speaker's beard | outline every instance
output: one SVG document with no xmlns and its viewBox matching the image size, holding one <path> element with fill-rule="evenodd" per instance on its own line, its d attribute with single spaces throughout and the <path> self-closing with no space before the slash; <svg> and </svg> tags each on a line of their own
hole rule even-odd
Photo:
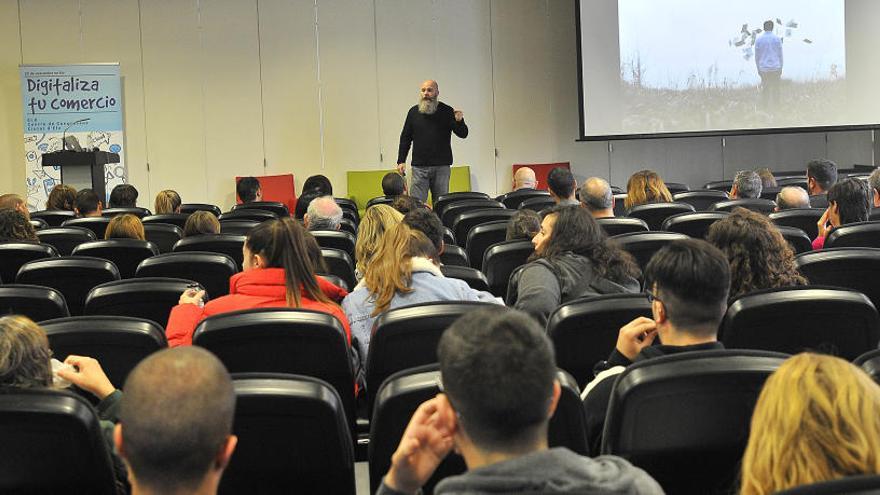
<svg viewBox="0 0 880 495">
<path fill-rule="evenodd" d="M 420 99 L 418 103 L 418 109 L 420 113 L 425 114 L 432 114 L 436 112 L 438 105 L 438 101 L 435 97 L 434 99 Z"/>
</svg>

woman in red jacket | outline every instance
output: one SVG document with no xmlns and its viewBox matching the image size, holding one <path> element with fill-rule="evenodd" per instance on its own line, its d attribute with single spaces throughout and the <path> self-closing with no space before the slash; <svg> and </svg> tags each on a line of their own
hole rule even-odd
<svg viewBox="0 0 880 495">
<path fill-rule="evenodd" d="M 238 310 L 271 307 L 291 307 L 315 310 L 331 314 L 340 320 L 344 327 L 349 345 L 351 341 L 349 322 L 340 307 L 335 302 L 348 294 L 345 290 L 315 275 L 315 270 L 309 256 L 305 236 L 309 234 L 295 221 L 289 218 L 265 221 L 251 230 L 243 247 L 243 272 L 230 277 L 230 294 L 210 301 L 202 307 L 203 291 L 187 290 L 180 297 L 179 304 L 172 309 L 166 330 L 166 336 L 170 347 L 192 344 L 192 337 L 197 324 L 208 316 Z"/>
</svg>

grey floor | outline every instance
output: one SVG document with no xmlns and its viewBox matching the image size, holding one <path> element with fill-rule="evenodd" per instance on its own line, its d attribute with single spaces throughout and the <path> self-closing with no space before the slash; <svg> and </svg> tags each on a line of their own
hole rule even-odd
<svg viewBox="0 0 880 495">
<path fill-rule="evenodd" d="M 370 492 L 369 487 L 369 477 L 368 462 L 355 462 L 356 489 L 357 495 L 369 495 Z"/>
</svg>

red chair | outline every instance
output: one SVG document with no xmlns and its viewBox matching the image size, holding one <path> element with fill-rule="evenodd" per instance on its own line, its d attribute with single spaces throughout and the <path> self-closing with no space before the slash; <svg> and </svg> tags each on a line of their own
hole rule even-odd
<svg viewBox="0 0 880 495">
<path fill-rule="evenodd" d="M 264 201 L 277 201 L 285 204 L 290 212 L 294 212 L 296 207 L 297 197 L 295 191 L 295 182 L 293 174 L 282 174 L 284 175 L 254 176 L 259 180 L 262 190 Z M 242 204 L 241 200 L 236 194 L 236 200 L 237 204 Z M 243 177 L 238 176 L 235 178 L 236 184 Z"/>
</svg>

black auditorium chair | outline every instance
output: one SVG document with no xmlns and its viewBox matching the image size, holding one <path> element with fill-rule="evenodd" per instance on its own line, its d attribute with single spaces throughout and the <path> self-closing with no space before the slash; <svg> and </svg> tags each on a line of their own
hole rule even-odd
<svg viewBox="0 0 880 495">
<path fill-rule="evenodd" d="M 236 263 L 239 269 L 242 267 L 243 257 L 242 249 L 246 240 L 246 236 L 242 235 L 224 234 L 204 234 L 200 235 L 186 237 L 174 245 L 172 252 L 197 251 L 205 251 L 225 254 L 231 257 Z"/>
<path fill-rule="evenodd" d="M 467 211 L 455 216 L 452 220 L 452 228 L 457 239 L 463 248 L 470 230 L 479 225 L 488 222 L 501 220 L 506 221 L 510 219 L 516 212 L 515 210 L 494 208 L 486 208 Z"/>
<path fill-rule="evenodd" d="M 800 187 L 806 191 L 808 191 L 808 182 L 806 177 L 802 175 L 803 176 L 779 177 L 776 179 L 777 185 L 780 188 L 789 186 L 793 186 Z"/>
<path fill-rule="evenodd" d="M 812 250 L 812 240 L 804 231 L 795 227 L 777 225 L 777 228 L 783 237 L 793 249 L 796 254 L 805 253 Z"/>
<path fill-rule="evenodd" d="M 0 280 L 10 283 L 14 281 L 21 266 L 28 262 L 40 259 L 57 257 L 58 253 L 52 245 L 26 242 L 2 242 L 0 245 Z"/>
<path fill-rule="evenodd" d="M 198 203 L 185 203 L 181 205 L 180 212 L 183 214 L 189 214 L 193 213 L 197 211 L 207 211 L 213 214 L 218 218 L 221 214 L 221 210 L 218 206 L 210 204 Z"/>
<path fill-rule="evenodd" d="M 130 371 L 143 359 L 153 353 L 167 347 L 164 329 L 156 323 L 145 319 L 121 316 L 75 316 L 46 321 L 41 323 L 46 332 L 52 352 L 56 358 L 63 361 L 68 355 L 88 356 L 97 359 L 113 385 L 121 390 Z"/>
<path fill-rule="evenodd" d="M 441 218 L 442 224 L 451 228 L 453 227 L 453 220 L 460 214 L 469 211 L 492 208 L 500 209 L 504 209 L 504 205 L 497 201 L 490 199 L 469 199 L 467 200 L 458 201 L 448 204 L 444 209 Z"/>
<path fill-rule="evenodd" d="M 779 492 L 775 495 L 867 495 L 880 493 L 880 476 L 876 475 L 862 475 L 858 476 L 851 476 L 834 480 L 804 485 Z"/>
<path fill-rule="evenodd" d="M 745 199 L 733 199 L 716 203 L 711 207 L 712 211 L 724 211 L 731 212 L 736 208 L 743 208 L 763 214 L 768 215 L 774 211 L 777 205 L 773 200 L 758 198 L 747 198 Z"/>
<path fill-rule="evenodd" d="M 674 182 L 666 182 L 665 184 L 670 193 L 674 195 L 679 193 L 688 192 L 690 191 L 690 187 L 687 184 Z"/>
<path fill-rule="evenodd" d="M 140 278 L 147 277 L 178 277 L 196 281 L 202 285 L 211 299 L 229 294 L 229 280 L 238 270 L 236 263 L 230 256 L 221 253 L 203 252 L 174 252 L 151 257 L 144 260 L 137 267 L 135 276 Z"/>
<path fill-rule="evenodd" d="M 746 446 L 753 408 L 765 381 L 782 363 L 787 355 L 761 351 L 725 350 L 691 352 L 654 358 L 630 365 L 617 379 L 609 403 L 602 441 L 602 453 L 621 456 L 646 471 L 660 483 L 666 493 L 685 494 L 714 494 L 731 493 L 738 480 L 741 458 Z"/>
<path fill-rule="evenodd" d="M 270 211 L 259 209 L 253 209 L 241 208 L 222 213 L 219 217 L 220 221 L 227 220 L 248 220 L 255 221 L 259 223 L 264 221 L 279 218 L 276 214 Z"/>
<path fill-rule="evenodd" d="M 456 245 L 445 244 L 443 252 L 440 255 L 441 262 L 445 265 L 451 265 L 465 267 L 469 267 L 470 265 L 468 256 L 464 249 Z"/>
<path fill-rule="evenodd" d="M 627 197 L 627 193 L 614 193 L 613 196 L 613 212 L 616 217 L 622 217 L 626 215 L 627 211 L 625 203 Z"/>
<path fill-rule="evenodd" d="M 81 227 L 50 227 L 37 231 L 37 237 L 41 243 L 53 246 L 60 255 L 65 256 L 70 255 L 75 247 L 83 243 L 96 240 L 96 236 L 92 230 Z"/>
<path fill-rule="evenodd" d="M 719 220 L 729 216 L 729 212 L 723 211 L 707 212 L 701 211 L 699 212 L 683 213 L 671 216 L 663 222 L 662 230 L 684 234 L 690 237 L 700 239 L 705 238 L 712 224 Z"/>
<path fill-rule="evenodd" d="M 349 287 L 355 287 L 357 283 L 354 270 L 354 265 L 351 257 L 345 252 L 341 250 L 332 248 L 321 248 L 322 256 L 330 273 L 343 279 Z"/>
<path fill-rule="evenodd" d="M 760 194 L 760 198 L 770 200 L 775 200 L 778 194 L 782 188 L 780 187 L 763 187 Z"/>
<path fill-rule="evenodd" d="M 23 315 L 37 322 L 55 318 L 65 317 L 70 315 L 65 299 L 61 292 L 53 288 L 33 285 L 7 283 L 0 286 L 0 315 L 16 314 Z"/>
<path fill-rule="evenodd" d="M 136 239 L 111 239 L 88 242 L 81 244 L 74 249 L 73 256 L 89 256 L 101 258 L 112 261 L 119 271 L 121 278 L 129 278 L 134 277 L 138 264 L 145 259 L 159 254 L 159 248 L 155 243 Z"/>
<path fill-rule="evenodd" d="M 690 239 L 687 235 L 672 232 L 653 231 L 649 232 L 640 232 L 615 236 L 612 239 L 633 256 L 643 271 L 653 255 L 664 246 L 671 242 L 681 240 Z"/>
<path fill-rule="evenodd" d="M 712 204 L 729 199 L 727 191 L 711 190 L 698 190 L 694 191 L 684 192 L 673 195 L 673 200 L 677 203 L 684 203 L 692 205 L 696 211 L 707 211 Z"/>
<path fill-rule="evenodd" d="M 602 227 L 608 237 L 622 234 L 638 232 L 645 232 L 649 230 L 647 223 L 643 220 L 638 218 L 622 217 L 609 217 L 596 219 L 597 223 Z"/>
<path fill-rule="evenodd" d="M 33 228 L 38 231 L 42 229 L 50 227 L 49 226 L 49 225 L 45 220 L 37 218 L 31 218 L 29 221 Z"/>
<path fill-rule="evenodd" d="M 498 197 L 497 200 L 502 202 L 505 206 L 507 208 L 516 210 L 523 201 L 536 197 L 549 197 L 549 192 L 544 190 L 532 189 L 521 189 L 509 192 Z"/>
<path fill-rule="evenodd" d="M 473 227 L 469 232 L 465 243 L 468 259 L 472 267 L 478 269 L 482 268 L 483 255 L 489 247 L 497 243 L 505 241 L 508 222 L 507 220 L 497 220 L 484 223 Z"/>
<path fill-rule="evenodd" d="M 520 266 L 524 265 L 534 251 L 534 246 L 531 241 L 523 240 L 515 240 L 498 243 L 490 247 L 484 254 L 482 271 L 486 276 L 491 293 L 502 298 L 506 295 L 508 282 L 513 271 Z"/>
<path fill-rule="evenodd" d="M 182 229 L 185 227 L 186 222 L 190 215 L 186 213 L 172 213 L 170 214 L 159 214 L 147 216 L 142 219 L 142 221 L 145 226 L 149 224 L 158 223 L 170 224 L 175 225 Z"/>
<path fill-rule="evenodd" d="M 557 365 L 572 375 L 578 384 L 584 385 L 593 378 L 593 369 L 597 362 L 607 359 L 616 346 L 619 329 L 639 316 L 652 317 L 651 306 L 645 294 L 612 294 L 579 299 L 562 304 L 550 315 L 547 325 L 547 331 L 555 349 Z"/>
<path fill-rule="evenodd" d="M 468 192 L 455 192 L 442 195 L 437 198 L 433 198 L 433 210 L 441 219 L 446 206 L 452 203 L 465 200 L 480 199 L 486 200 L 490 199 L 487 194 L 480 192 L 466 191 Z"/>
<path fill-rule="evenodd" d="M 825 240 L 824 248 L 847 247 L 869 247 L 880 248 L 880 221 L 859 222 L 843 225 L 835 228 L 830 232 Z"/>
<path fill-rule="evenodd" d="M 355 420 L 355 383 L 351 355 L 345 330 L 340 320 L 331 314 L 305 309 L 283 308 L 261 308 L 219 314 L 208 317 L 198 324 L 193 335 L 193 344 L 206 348 L 217 356 L 231 373 L 263 372 L 300 374 L 325 380 L 334 388 L 341 398 L 349 425 L 353 427 Z"/>
<path fill-rule="evenodd" d="M 365 208 L 365 210 L 375 205 L 383 204 L 390 206 L 395 200 L 397 196 L 386 196 L 382 196 L 374 197 L 367 201 Z"/>
<path fill-rule="evenodd" d="M 319 276 L 330 282 L 335 285 L 349 291 L 353 290 L 353 288 L 348 286 L 348 284 L 340 277 L 332 274 L 320 273 L 315 274 Z"/>
<path fill-rule="evenodd" d="M 118 215 L 127 214 L 131 214 L 141 218 L 152 215 L 151 211 L 149 209 L 138 207 L 117 207 L 113 208 L 106 208 L 102 210 L 102 216 L 106 217 L 111 218 Z"/>
<path fill-rule="evenodd" d="M 246 235 L 255 227 L 257 226 L 262 222 L 248 219 L 220 219 L 220 231 L 222 234 L 233 235 Z M 253 210 L 257 212 L 261 210 Z"/>
<path fill-rule="evenodd" d="M 396 449 L 410 418 L 421 403 L 434 397 L 439 393 L 440 372 L 437 364 L 399 371 L 384 381 L 378 392 L 370 426 L 370 441 L 368 453 L 371 492 L 378 488 L 382 478 L 389 468 L 391 456 Z M 584 411 L 579 395 L 579 389 L 572 377 L 559 369 L 557 376 L 561 386 L 561 395 L 554 414 L 549 422 L 548 443 L 550 447 L 564 447 L 583 455 L 587 454 Z M 455 453 L 451 453 L 443 461 L 423 488 L 425 494 L 433 493 L 434 488 L 439 481 L 449 476 L 463 473 L 466 469 L 463 459 Z"/>
<path fill-rule="evenodd" d="M 445 277 L 458 279 L 466 282 L 468 286 L 476 290 L 485 291 L 489 291 L 489 287 L 487 279 L 481 271 L 468 266 L 454 265 L 442 265 L 440 268 L 442 273 Z"/>
<path fill-rule="evenodd" d="M 783 210 L 769 214 L 769 218 L 776 226 L 788 226 L 798 228 L 802 230 L 813 240 L 818 234 L 818 222 L 825 210 L 821 208 L 794 208 Z"/>
<path fill-rule="evenodd" d="M 627 216 L 644 220 L 648 225 L 650 230 L 655 231 L 660 230 L 664 221 L 669 217 L 676 214 L 690 212 L 694 212 L 694 207 L 686 203 L 649 203 L 635 206 L 628 212 Z"/>
<path fill-rule="evenodd" d="M 807 350 L 835 355 L 850 360 L 871 349 L 876 349 L 880 340 L 880 319 L 874 306 L 865 294 L 846 289 L 817 286 L 802 286 L 787 288 L 763 290 L 745 294 L 732 301 L 719 328 L 719 338 L 728 348 L 755 349 L 769 350 L 794 354 Z"/>
<path fill-rule="evenodd" d="M 527 209 L 539 212 L 546 209 L 554 207 L 556 205 L 556 201 L 549 196 L 537 196 L 524 200 L 519 204 L 518 209 Z"/>
<path fill-rule="evenodd" d="M 104 239 L 107 226 L 108 226 L 111 219 L 110 217 L 88 217 L 84 218 L 76 218 L 64 221 L 61 226 L 67 227 L 71 226 L 87 228 L 93 232 L 98 240 Z"/>
<path fill-rule="evenodd" d="M 880 349 L 874 349 L 863 354 L 854 360 L 853 363 L 857 366 L 861 367 L 874 381 L 880 383 Z"/>
<path fill-rule="evenodd" d="M 3 392 L 0 402 L 0 456 L 5 461 L 0 464 L 0 492 L 9 494 L 38 493 L 74 493 L 102 495 L 116 495 L 114 471 L 109 449 L 95 411 L 86 399 L 68 391 L 28 388 L 9 388 Z"/>
<path fill-rule="evenodd" d="M 324 381 L 307 376 L 277 373 L 241 373 L 233 375 L 236 404 L 233 432 L 239 439 L 235 452 L 221 478 L 218 494 L 255 493 L 319 493 L 352 495 L 356 493 L 353 444 L 344 409 L 338 393 Z"/>
<path fill-rule="evenodd" d="M 357 204 L 353 200 L 346 198 L 339 198 L 334 198 L 335 202 L 339 205 L 343 212 L 343 217 L 348 218 L 357 224 L 359 224 L 359 213 Z"/>
<path fill-rule="evenodd" d="M 149 223 L 144 225 L 145 236 L 146 240 L 155 243 L 159 249 L 160 253 L 170 253 L 175 245 L 183 236 L 183 232 L 182 228 L 172 224 L 156 223 Z"/>
<path fill-rule="evenodd" d="M 325 230 L 310 231 L 317 241 L 318 245 L 323 248 L 332 248 L 341 250 L 347 253 L 351 259 L 355 259 L 355 250 L 356 236 L 350 233 L 339 230 L 335 231 Z"/>
<path fill-rule="evenodd" d="M 443 239 L 445 244 L 450 245 L 458 245 L 457 241 L 453 232 L 449 227 L 443 226 Z"/>
<path fill-rule="evenodd" d="M 91 289 L 100 284 L 120 279 L 119 271 L 113 262 L 100 258 L 81 256 L 68 256 L 55 258 L 48 258 L 29 262 L 22 266 L 16 279 L 16 283 L 50 287 L 59 291 L 64 297 L 71 315 L 77 316 L 82 315 L 86 297 Z"/>
<path fill-rule="evenodd" d="M 346 218 L 342 218 L 340 221 L 340 231 L 351 233 L 353 235 L 357 236 L 358 230 L 358 226 L 355 222 L 350 219 Z"/>
<path fill-rule="evenodd" d="M 437 362 L 437 345 L 442 334 L 454 321 L 464 314 L 478 309 L 496 307 L 490 303 L 466 301 L 452 302 L 442 301 L 400 307 L 388 310 L 378 316 L 375 321 L 366 359 L 366 382 L 370 407 L 374 404 L 376 393 L 384 380 L 394 373 L 405 369 Z"/>
<path fill-rule="evenodd" d="M 56 227 L 62 225 L 62 223 L 68 220 L 76 218 L 76 214 L 72 211 L 66 210 L 43 210 L 39 211 L 30 212 L 31 219 L 39 219 L 45 221 L 50 226 Z"/>
<path fill-rule="evenodd" d="M 279 218 L 289 217 L 290 213 L 288 208 L 283 202 L 269 201 L 255 201 L 253 202 L 245 203 L 234 205 L 232 211 L 235 211 L 245 209 L 255 209 L 268 211 L 274 213 Z"/>
<path fill-rule="evenodd" d="M 156 322 L 164 328 L 167 324 L 171 309 L 178 304 L 180 296 L 195 281 L 179 278 L 162 278 L 152 277 L 127 279 L 105 283 L 95 287 L 91 290 L 86 299 L 84 311 L 84 315 L 97 315 L 126 316 L 149 319 Z"/>
<path fill-rule="evenodd" d="M 814 285 L 821 285 L 841 287 L 858 291 L 867 295 L 875 307 L 880 307 L 880 254 L 880 248 L 836 248 L 806 252 L 797 256 L 796 260 L 799 271 Z"/>
<path fill-rule="evenodd" d="M 733 184 L 733 180 L 723 180 L 719 181 L 715 181 L 709 182 L 704 185 L 704 189 L 711 190 L 715 190 L 722 191 L 726 192 L 731 190 Z"/>
</svg>

